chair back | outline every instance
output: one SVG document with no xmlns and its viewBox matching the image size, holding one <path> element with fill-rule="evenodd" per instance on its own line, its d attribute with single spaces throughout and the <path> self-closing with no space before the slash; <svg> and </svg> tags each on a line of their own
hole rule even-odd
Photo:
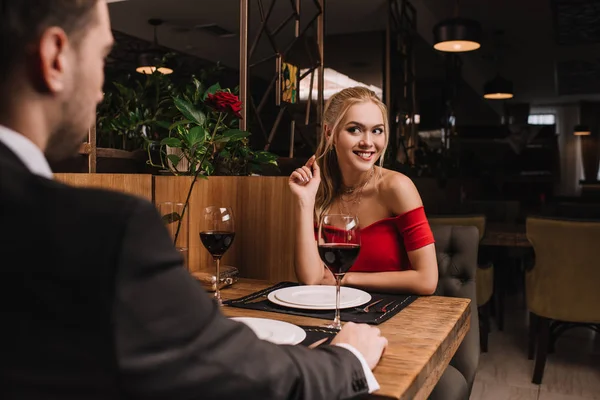
<svg viewBox="0 0 600 400">
<path fill-rule="evenodd" d="M 454 356 L 450 364 L 462 373 L 467 383 L 470 393 L 478 365 L 480 352 L 479 331 L 479 324 L 476 295 L 476 284 L 475 280 L 479 240 L 478 228 L 471 226 L 433 225 L 432 230 L 434 235 L 438 264 L 439 280 L 436 295 L 443 296 L 467 298 L 471 300 L 471 314 L 470 329 Z"/>
<path fill-rule="evenodd" d="M 481 240 L 485 234 L 486 220 L 485 215 L 481 214 L 474 214 L 470 215 L 438 215 L 428 216 L 428 220 L 431 225 L 440 225 L 463 226 L 473 226 L 477 227 L 479 234 L 479 240 Z"/>
<path fill-rule="evenodd" d="M 574 322 L 600 323 L 600 292 L 599 288 L 600 280 L 600 220 L 578 220 L 562 218 L 540 217 L 529 217 L 526 224 L 527 236 L 535 251 L 535 266 L 526 273 L 526 294 L 528 310 L 540 316 L 561 321 Z"/>
</svg>

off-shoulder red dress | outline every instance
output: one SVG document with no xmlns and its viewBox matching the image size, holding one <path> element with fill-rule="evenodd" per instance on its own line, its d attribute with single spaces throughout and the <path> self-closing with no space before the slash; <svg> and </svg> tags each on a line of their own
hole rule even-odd
<svg viewBox="0 0 600 400">
<path fill-rule="evenodd" d="M 412 269 L 407 252 L 418 249 L 435 242 L 423 207 L 418 207 L 401 215 L 380 220 L 361 229 L 361 249 L 357 260 L 348 272 L 369 272 L 402 271 Z"/>
</svg>

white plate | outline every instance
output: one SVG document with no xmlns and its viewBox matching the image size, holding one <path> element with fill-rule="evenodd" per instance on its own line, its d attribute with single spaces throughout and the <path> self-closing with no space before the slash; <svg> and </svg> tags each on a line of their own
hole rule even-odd
<svg viewBox="0 0 600 400">
<path fill-rule="evenodd" d="M 335 286 L 315 285 L 306 285 L 285 288 L 276 290 L 270 293 L 267 297 L 273 303 L 288 307 L 294 308 L 320 310 L 328 310 L 335 309 Z M 347 308 L 356 307 L 366 303 L 371 300 L 371 295 L 364 291 L 358 289 L 346 287 L 340 287 L 340 308 Z"/>
<path fill-rule="evenodd" d="M 295 325 L 285 322 L 276 320 L 259 318 L 245 317 L 235 317 L 230 319 L 246 324 L 251 329 L 252 329 L 259 339 L 282 345 L 294 345 L 303 341 L 306 337 L 306 332 L 301 328 Z"/>
</svg>

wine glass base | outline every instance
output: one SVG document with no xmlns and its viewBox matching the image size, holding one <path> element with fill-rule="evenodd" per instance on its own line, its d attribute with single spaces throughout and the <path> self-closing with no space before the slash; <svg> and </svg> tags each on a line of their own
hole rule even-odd
<svg viewBox="0 0 600 400">
<path fill-rule="evenodd" d="M 325 328 L 334 329 L 339 331 L 340 329 L 341 331 L 342 327 L 341 323 L 337 322 L 339 323 L 331 322 L 333 323 L 329 323 L 322 326 Z"/>
<path fill-rule="evenodd" d="M 215 293 L 213 297 L 214 301 L 216 302 L 218 306 L 223 306 L 222 297 L 221 299 L 220 293 Z"/>
</svg>

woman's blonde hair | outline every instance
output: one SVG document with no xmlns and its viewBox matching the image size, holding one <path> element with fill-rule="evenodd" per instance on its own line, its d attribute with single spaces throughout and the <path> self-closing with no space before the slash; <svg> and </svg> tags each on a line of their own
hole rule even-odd
<svg viewBox="0 0 600 400">
<path fill-rule="evenodd" d="M 389 128 L 387 108 L 372 90 L 364 87 L 352 87 L 343 90 L 331 96 L 325 105 L 323 120 L 323 128 L 316 154 L 316 160 L 321 170 L 321 182 L 316 196 L 315 207 L 317 222 L 329 208 L 340 192 L 342 185 L 342 178 L 336 153 L 333 146 L 334 136 L 339 132 L 340 124 L 351 106 L 371 101 L 380 108 L 384 123 L 384 129 L 385 145 L 379 160 L 380 167 L 382 166 L 389 139 Z M 327 135 L 328 130 L 332 135 Z"/>
</svg>

